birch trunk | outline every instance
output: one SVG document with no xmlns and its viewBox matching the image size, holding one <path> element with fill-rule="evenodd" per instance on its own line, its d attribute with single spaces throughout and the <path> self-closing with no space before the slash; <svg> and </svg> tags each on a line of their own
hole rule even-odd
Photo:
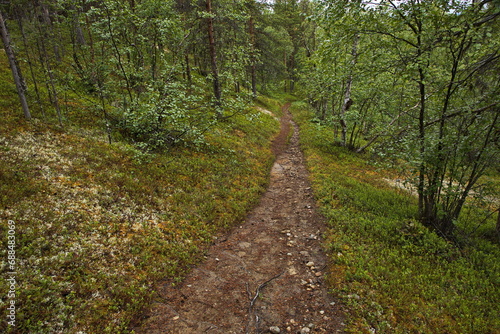
<svg viewBox="0 0 500 334">
<path fill-rule="evenodd" d="M 353 77 L 353 69 L 356 64 L 357 60 L 357 51 L 359 40 L 359 36 L 356 36 L 354 41 L 352 50 L 351 54 L 352 56 L 350 73 L 346 83 L 346 86 L 344 96 L 344 101 L 341 110 L 340 118 L 341 132 L 341 140 L 342 146 L 346 146 L 347 144 L 346 140 L 347 136 L 347 124 L 345 120 L 345 115 L 347 111 L 348 111 L 352 104 L 351 94 Z"/>
</svg>

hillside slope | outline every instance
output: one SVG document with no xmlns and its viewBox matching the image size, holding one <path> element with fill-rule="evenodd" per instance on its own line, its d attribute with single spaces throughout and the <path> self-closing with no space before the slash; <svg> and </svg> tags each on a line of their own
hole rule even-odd
<svg viewBox="0 0 500 334">
<path fill-rule="evenodd" d="M 328 275 L 333 294 L 345 304 L 349 317 L 346 331 L 350 333 L 414 333 L 493 334 L 500 333 L 499 305 L 500 295 L 500 250 L 495 229 L 496 215 L 488 214 L 485 220 L 483 215 L 489 212 L 472 206 L 466 208 L 466 215 L 456 224 L 469 233 L 457 243 L 449 242 L 415 219 L 417 210 L 417 198 L 409 191 L 394 187 L 385 180 L 397 178 L 397 172 L 382 167 L 382 163 L 373 159 L 368 155 L 357 154 L 333 143 L 334 133 L 332 129 L 314 122 L 314 114 L 305 103 L 294 103 L 290 109 L 301 128 L 301 143 L 319 207 L 327 219 L 328 229 L 326 246 L 331 260 Z M 476 228 L 471 232 L 463 227 L 472 225 Z M 492 179 L 498 184 L 498 176 Z"/>
<path fill-rule="evenodd" d="M 1 320 L 0 331 L 14 333 L 118 333 L 126 330 L 130 322 L 152 297 L 152 286 L 158 279 L 166 279 L 174 283 L 180 280 L 188 267 L 199 259 L 216 234 L 238 222 L 253 205 L 265 187 L 273 156 L 270 150 L 270 141 L 279 129 L 278 120 L 254 107 L 220 122 L 205 133 L 202 141 L 195 145 L 179 146 L 165 152 L 153 154 L 145 153 L 124 142 L 107 143 L 104 131 L 87 121 L 86 127 L 76 126 L 68 120 L 61 129 L 56 123 L 36 119 L 29 124 L 22 119 L 8 71 L 2 66 L 0 117 L 5 120 L 0 127 L 0 257 L 7 259 L 9 226 L 15 233 L 15 254 L 14 267 L 9 267 L 7 261 L 2 261 L 2 273 L 7 278 L 9 272 L 15 271 L 15 285 L 4 279 L 0 281 L 0 291 L 14 290 L 15 298 L 0 297 Z M 13 300 L 15 304 L 15 327 L 7 326 L 8 307 Z M 274 103 L 268 106 L 261 100 L 261 106 L 275 108 Z M 70 107 L 78 111 L 78 100 Z M 84 119 L 86 110 L 82 105 L 80 112 Z"/>
</svg>

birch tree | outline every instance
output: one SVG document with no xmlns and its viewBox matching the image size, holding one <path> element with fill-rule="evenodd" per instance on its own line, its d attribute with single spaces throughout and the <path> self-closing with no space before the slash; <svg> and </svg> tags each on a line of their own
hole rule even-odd
<svg viewBox="0 0 500 334">
<path fill-rule="evenodd" d="M 330 91 L 343 100 L 340 114 L 342 123 L 341 144 L 346 145 L 347 132 L 353 133 L 359 119 L 351 123 L 344 121 L 357 114 L 372 122 L 362 127 L 365 142 L 359 141 L 355 150 L 362 151 L 379 141 L 376 151 L 387 158 L 404 162 L 418 195 L 418 219 L 448 238 L 454 237 L 459 216 L 467 200 L 480 195 L 479 178 L 489 169 L 500 163 L 500 152 L 498 143 L 500 139 L 500 79 L 498 75 L 500 62 L 499 7 L 492 1 L 469 3 L 462 2 L 409 0 L 404 2 L 388 0 L 367 7 L 357 1 L 344 1 L 340 3 L 325 1 L 317 17 L 326 32 L 321 43 L 331 47 L 341 45 L 342 36 L 361 36 L 357 52 L 336 47 L 337 51 L 322 52 L 314 63 L 319 74 L 327 73 L 338 88 Z M 327 68 L 329 55 L 334 68 L 339 68 L 337 75 L 346 75 L 347 79 L 343 87 Z M 341 66 L 349 57 L 352 61 L 357 54 L 355 75 L 362 76 L 352 85 L 352 66 Z M 348 110 L 347 103 L 353 98 L 370 104 L 369 110 L 362 111 L 363 103 L 356 103 Z M 377 93 L 372 98 L 370 91 Z"/>
</svg>

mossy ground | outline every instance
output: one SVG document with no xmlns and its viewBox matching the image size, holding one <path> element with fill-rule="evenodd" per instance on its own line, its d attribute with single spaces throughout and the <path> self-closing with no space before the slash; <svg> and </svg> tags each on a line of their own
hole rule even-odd
<svg viewBox="0 0 500 334">
<path fill-rule="evenodd" d="M 134 319 L 153 298 L 155 282 L 166 280 L 173 284 L 182 279 L 189 267 L 199 261 L 215 235 L 239 222 L 256 202 L 266 186 L 273 157 L 270 150 L 270 141 L 279 129 L 279 122 L 272 116 L 253 108 L 223 121 L 206 132 L 201 143 L 177 147 L 162 153 L 145 153 L 124 142 L 107 143 L 103 128 L 90 106 L 77 97 L 70 98 L 72 102 L 66 111 L 64 128 L 60 127 L 53 115 L 44 119 L 35 113 L 35 121 L 23 121 L 14 87 L 7 80 L 10 73 L 6 70 L 2 75 L 0 115 L 3 121 L 0 127 L 0 256 L 7 259 L 7 221 L 15 222 L 16 240 L 16 327 L 7 327 L 6 319 L 8 300 L 4 294 L 0 297 L 1 322 L 0 331 L 10 333 L 125 333 Z M 7 280 L 1 279 L 0 291 L 8 291 Z M 9 270 L 6 261 L 2 261 L 2 278 Z M 263 99 L 260 103 L 277 106 L 271 99 Z"/>
<path fill-rule="evenodd" d="M 494 235 L 495 215 L 482 223 L 482 231 L 470 236 L 460 248 L 442 239 L 415 220 L 416 200 L 410 193 L 390 186 L 384 179 L 397 177 L 393 172 L 375 167 L 368 155 L 358 155 L 336 145 L 332 130 L 311 121 L 313 117 L 306 104 L 294 103 L 292 110 L 301 128 L 301 140 L 311 174 L 315 196 L 329 222 L 328 242 L 326 246 L 330 253 L 331 263 L 330 279 L 333 293 L 341 298 L 348 308 L 350 320 L 347 331 L 356 333 L 500 333 L 500 289 L 500 249 L 498 243 L 487 235 Z M 472 214 L 470 207 L 463 218 L 481 220 L 480 216 Z"/>
</svg>

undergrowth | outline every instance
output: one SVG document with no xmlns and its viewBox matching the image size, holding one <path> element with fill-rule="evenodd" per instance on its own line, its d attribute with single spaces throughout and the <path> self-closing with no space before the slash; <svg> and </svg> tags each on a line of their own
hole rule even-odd
<svg viewBox="0 0 500 334">
<path fill-rule="evenodd" d="M 255 203 L 265 188 L 273 158 L 269 148 L 271 139 L 280 127 L 276 118 L 252 107 L 220 122 L 203 133 L 203 141 L 193 146 L 179 146 L 162 153 L 153 154 L 144 152 L 125 142 L 107 143 L 100 123 L 93 127 L 83 120 L 87 128 L 74 128 L 68 123 L 63 129 L 40 118 L 28 123 L 20 115 L 14 89 L 10 86 L 0 92 L 0 116 L 4 121 L 0 128 L 0 255 L 2 259 L 0 287 L 0 313 L 1 317 L 0 332 L 15 333 L 128 333 L 134 320 L 154 297 L 155 285 L 161 279 L 175 284 L 183 278 L 188 268 L 199 260 L 216 235 L 238 223 Z M 7 244 L 8 221 L 15 223 L 16 279 L 16 327 L 7 327 L 8 285 Z M 75 98 L 71 117 L 78 118 L 79 99 Z M 263 98 L 261 103 L 277 108 L 277 102 Z M 82 107 L 82 118 L 90 111 Z"/>
<path fill-rule="evenodd" d="M 393 187 L 383 180 L 391 177 L 390 172 L 377 169 L 369 160 L 368 156 L 358 155 L 334 144 L 333 130 L 312 122 L 312 114 L 304 103 L 294 103 L 292 110 L 301 130 L 301 144 L 305 151 L 316 197 L 330 225 L 326 244 L 331 262 L 330 284 L 333 293 L 340 298 L 347 307 L 349 322 L 346 331 L 355 333 L 500 333 L 500 262 L 499 244 L 484 238 L 484 234 L 470 235 L 459 247 L 444 240 L 414 219 L 417 209 L 416 199 L 408 192 Z M 482 227 L 493 233 L 495 219 L 491 218 Z M 465 219 L 479 219 L 469 213 Z"/>
</svg>

